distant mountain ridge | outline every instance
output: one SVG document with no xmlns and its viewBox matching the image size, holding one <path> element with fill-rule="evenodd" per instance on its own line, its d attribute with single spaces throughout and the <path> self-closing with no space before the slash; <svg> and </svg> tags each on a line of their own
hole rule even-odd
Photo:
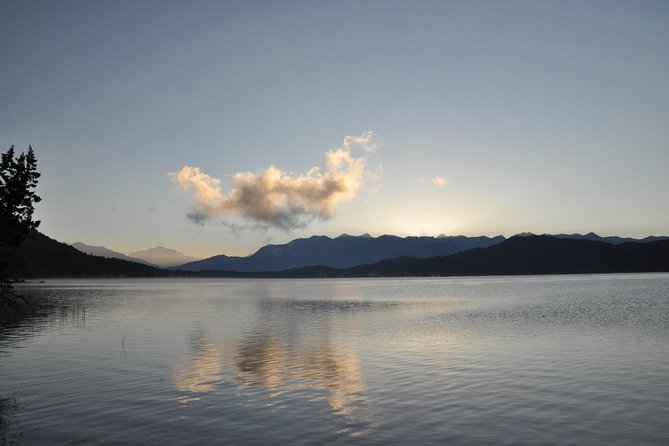
<svg viewBox="0 0 669 446">
<path fill-rule="evenodd" d="M 175 276 L 174 272 L 142 264 L 114 258 L 106 258 L 83 253 L 71 246 L 52 239 L 37 231 L 33 230 L 25 241 L 19 247 L 0 247 L 0 269 L 3 275 L 10 278 L 34 278 L 67 277 L 81 278 L 94 277 L 170 277 Z"/>
<path fill-rule="evenodd" d="M 559 274 L 660 272 L 669 272 L 669 239 L 642 242 L 612 243 L 582 239 L 566 238 L 543 235 L 519 235 L 487 247 L 476 248 L 441 257 L 419 258 L 405 256 L 383 260 L 372 264 L 363 264 L 348 268 L 336 268 L 318 265 L 275 271 L 246 272 L 215 270 L 195 272 L 167 270 L 113 258 L 105 258 L 82 253 L 71 246 L 56 241 L 34 230 L 20 247 L 0 247 L 0 269 L 6 277 L 25 278 L 71 277 L 75 278 L 98 277 L 250 277 L 273 278 L 364 277 L 461 276 L 476 275 Z"/>
<path fill-rule="evenodd" d="M 367 234 L 356 236 L 344 234 L 338 237 L 316 236 L 296 239 L 285 244 L 277 245 L 270 244 L 262 247 L 252 255 L 245 257 L 235 257 L 220 255 L 171 268 L 185 271 L 222 270 L 245 272 L 277 271 L 313 265 L 318 265 L 336 268 L 349 268 L 357 265 L 374 263 L 386 259 L 404 256 L 423 258 L 438 256 L 445 256 L 470 249 L 492 246 L 505 240 L 504 236 L 489 237 L 485 236 L 475 237 L 456 236 L 448 237 L 401 237 L 390 235 L 372 237 Z"/>
<path fill-rule="evenodd" d="M 128 254 L 132 257 L 140 259 L 144 262 L 162 267 L 171 267 L 180 265 L 188 262 L 197 261 L 195 257 L 188 256 L 178 251 L 160 246 Z"/>
<path fill-rule="evenodd" d="M 103 246 L 93 246 L 78 242 L 71 245 L 82 252 L 98 256 L 148 264 L 147 265 L 186 271 L 215 270 L 237 271 L 242 272 L 277 271 L 316 265 L 338 268 L 347 268 L 397 257 L 427 258 L 448 255 L 479 247 L 491 246 L 506 240 L 504 236 L 486 237 L 447 236 L 442 234 L 436 237 L 417 236 L 404 238 L 391 235 L 373 237 L 366 233 L 359 236 L 344 234 L 335 238 L 324 236 L 314 236 L 302 239 L 297 239 L 282 245 L 266 245 L 250 256 L 242 257 L 219 255 L 201 260 L 183 254 L 175 250 L 162 247 L 158 247 L 132 253 L 130 256 L 109 249 Z M 593 232 L 585 234 L 543 234 L 566 239 L 599 241 L 614 244 L 633 242 L 645 243 L 669 239 L 667 236 L 649 236 L 642 239 L 613 236 L 600 236 Z M 535 234 L 527 232 L 516 236 L 534 236 Z"/>
<path fill-rule="evenodd" d="M 648 272 L 669 272 L 669 239 L 641 242 L 612 243 L 600 241 L 563 238 L 546 235 L 539 236 L 513 237 L 503 242 L 485 249 L 474 249 L 449 256 L 426 259 L 401 258 L 388 260 L 372 265 L 362 265 L 346 271 L 348 277 L 364 276 L 430 276 L 507 275 L 564 274 L 615 273 Z"/>
<path fill-rule="evenodd" d="M 198 275 L 220 277 L 301 278 L 405 277 L 477 276 L 516 275 L 619 273 L 669 272 L 669 239 L 645 242 L 612 243 L 580 239 L 561 238 L 547 235 L 524 235 L 512 237 L 498 244 L 485 248 L 477 248 L 443 257 L 425 258 L 401 257 L 381 261 L 376 263 L 341 269 L 324 266 L 310 266 L 282 271 L 253 273 L 218 271 L 202 271 Z"/>
<path fill-rule="evenodd" d="M 613 244 L 619 244 L 633 242 L 645 243 L 663 240 L 668 240 L 669 236 L 648 236 L 642 239 L 637 239 L 628 237 L 608 236 L 603 237 L 593 232 L 591 232 L 584 235 L 576 233 L 574 234 L 560 234 L 554 235 L 555 237 L 569 239 L 578 239 L 583 240 L 600 241 Z"/>
<path fill-rule="evenodd" d="M 133 262 L 145 264 L 152 266 L 156 266 L 142 259 L 131 257 L 119 252 L 114 251 L 107 248 L 103 246 L 98 246 L 88 245 L 81 242 L 76 242 L 71 244 L 71 246 L 80 251 L 86 254 L 108 258 L 113 258 Z"/>
</svg>

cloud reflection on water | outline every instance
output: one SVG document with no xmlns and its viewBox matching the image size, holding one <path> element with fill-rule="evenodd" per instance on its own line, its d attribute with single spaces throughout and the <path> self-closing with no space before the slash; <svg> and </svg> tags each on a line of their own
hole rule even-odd
<svg viewBox="0 0 669 446">
<path fill-rule="evenodd" d="M 289 393 L 300 393 L 312 400 L 326 399 L 331 413 L 349 417 L 364 409 L 366 386 L 356 345 L 358 333 L 356 319 L 348 316 L 371 310 L 369 302 L 295 301 L 277 299 L 258 299 L 257 311 L 250 325 L 252 329 L 234 337 L 209 336 L 202 332 L 191 333 L 188 356 L 175 366 L 174 379 L 180 403 L 186 404 L 223 389 L 219 385 L 227 380 L 240 388 L 262 388 L 269 391 L 269 396 L 274 399 Z"/>
<path fill-rule="evenodd" d="M 217 384 L 221 382 L 224 362 L 222 356 L 213 344 L 207 342 L 199 346 L 197 350 L 191 358 L 188 364 L 184 364 L 176 369 L 174 378 L 177 388 L 181 394 L 178 398 L 180 403 L 185 404 L 200 399 L 200 396 L 194 396 L 194 394 L 203 394 L 212 391 Z"/>
<path fill-rule="evenodd" d="M 328 339 L 329 333 L 324 338 L 308 336 L 290 340 L 265 334 L 256 334 L 248 335 L 241 343 L 237 352 L 235 365 L 238 372 L 234 379 L 240 384 L 246 386 L 261 386 L 271 391 L 273 396 L 278 396 L 284 393 L 305 390 L 327 392 L 329 405 L 333 413 L 344 415 L 351 415 L 357 407 L 365 401 L 364 393 L 366 389 L 359 358 L 354 348 L 345 346 L 345 342 Z"/>
<path fill-rule="evenodd" d="M 244 336 L 238 344 L 235 356 L 236 375 L 235 380 L 244 386 L 263 386 L 277 396 L 283 393 L 296 391 L 327 392 L 327 399 L 331 411 L 336 414 L 349 416 L 364 405 L 366 387 L 356 346 L 359 331 L 356 317 L 347 317 L 371 310 L 368 302 L 345 301 L 262 299 L 259 303 L 258 317 L 260 321 L 256 330 Z"/>
</svg>

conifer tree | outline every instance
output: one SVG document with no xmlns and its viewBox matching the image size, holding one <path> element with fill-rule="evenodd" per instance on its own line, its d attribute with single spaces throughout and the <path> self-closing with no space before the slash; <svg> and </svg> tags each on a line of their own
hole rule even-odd
<svg viewBox="0 0 669 446">
<path fill-rule="evenodd" d="M 0 248 L 7 247 L 16 247 L 29 235 L 30 231 L 38 227 L 41 222 L 33 220 L 34 204 L 42 200 L 34 191 L 37 185 L 40 174 L 37 170 L 37 160 L 30 145 L 26 153 L 15 156 L 14 145 L 9 150 L 1 155 L 0 162 Z M 16 294 L 10 282 L 3 277 L 2 273 L 8 263 L 0 259 L 0 307 L 8 306 L 17 307 L 19 299 L 26 300 Z"/>
<path fill-rule="evenodd" d="M 9 150 L 1 155 L 0 166 L 0 245 L 9 246 L 17 246 L 27 237 L 31 229 L 37 228 L 41 222 L 33 220 L 34 204 L 42 200 L 34 191 L 41 173 L 37 172 L 37 160 L 30 145 L 26 153 L 15 156 L 14 145 Z"/>
</svg>

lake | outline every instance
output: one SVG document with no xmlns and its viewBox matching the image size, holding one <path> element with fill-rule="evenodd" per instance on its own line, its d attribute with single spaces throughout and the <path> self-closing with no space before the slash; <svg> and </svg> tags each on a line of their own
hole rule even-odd
<svg viewBox="0 0 669 446">
<path fill-rule="evenodd" d="M 34 302 L 32 308 L 19 314 L 5 314 L 0 324 L 0 444 L 340 444 L 559 445 L 669 444 L 669 274 L 402 279 L 276 280 L 55 280 L 19 286 L 20 291 Z"/>
</svg>

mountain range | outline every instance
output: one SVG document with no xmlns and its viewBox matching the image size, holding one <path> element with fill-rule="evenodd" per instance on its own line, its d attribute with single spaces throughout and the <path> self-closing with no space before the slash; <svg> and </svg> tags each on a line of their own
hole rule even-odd
<svg viewBox="0 0 669 446">
<path fill-rule="evenodd" d="M 0 247 L 0 269 L 5 277 L 18 278 L 75 277 L 344 277 L 389 277 L 422 276 L 544 274 L 616 273 L 635 272 L 669 272 L 669 237 L 658 237 L 620 243 L 590 240 L 585 236 L 571 237 L 525 234 L 508 238 L 468 237 L 409 237 L 405 238 L 385 236 L 375 238 L 367 236 L 314 237 L 296 240 L 286 245 L 268 245 L 257 252 L 263 255 L 274 254 L 270 259 L 285 258 L 288 264 L 303 252 L 306 259 L 317 259 L 319 248 L 332 254 L 337 261 L 350 254 L 352 258 L 361 259 L 366 249 L 375 249 L 370 243 L 388 242 L 377 246 L 379 255 L 390 255 L 397 251 L 424 254 L 431 249 L 460 250 L 450 255 L 424 257 L 404 255 L 343 268 L 317 264 L 272 270 L 238 271 L 227 269 L 212 269 L 196 271 L 162 269 L 135 262 L 86 254 L 37 232 L 33 231 L 19 247 Z M 463 249 L 476 243 L 486 246 Z"/>
<path fill-rule="evenodd" d="M 114 251 L 103 246 L 96 246 L 90 245 L 80 242 L 74 242 L 71 246 L 84 253 L 102 257 L 119 259 L 128 261 L 141 263 L 152 266 L 165 268 L 179 265 L 197 260 L 195 257 L 188 256 L 178 251 L 160 246 L 140 251 L 134 252 L 129 255 Z"/>
<path fill-rule="evenodd" d="M 451 237 L 401 237 L 390 235 L 375 237 L 365 234 L 360 237 L 343 234 L 335 238 L 320 236 L 296 239 L 288 243 L 279 245 L 269 244 L 247 257 L 236 257 L 220 255 L 189 263 L 173 268 L 185 271 L 220 270 L 227 270 L 243 272 L 278 271 L 312 265 L 318 265 L 336 268 L 349 268 L 357 265 L 374 263 L 382 260 L 404 256 L 423 258 L 448 255 L 469 249 L 492 246 L 505 240 L 504 236 L 488 237 L 484 236 L 476 237 L 455 236 Z"/>
<path fill-rule="evenodd" d="M 515 236 L 491 247 L 473 249 L 448 256 L 423 259 L 408 257 L 403 257 L 386 260 L 369 265 L 361 265 L 346 269 L 338 269 L 319 266 L 301 268 L 275 273 L 266 273 L 265 277 L 383 277 L 503 275 L 570 274 L 653 272 L 669 272 L 669 240 L 665 238 L 661 240 L 644 242 L 611 243 L 581 239 L 562 238 L 545 235 L 531 235 L 529 236 Z"/>
<path fill-rule="evenodd" d="M 71 244 L 72 247 L 86 254 L 102 257 L 109 258 L 113 258 L 133 262 L 141 263 L 146 264 L 152 266 L 157 266 L 146 261 L 140 258 L 131 257 L 119 252 L 114 251 L 107 248 L 103 246 L 98 246 L 88 245 L 81 242 L 76 242 Z"/>
<path fill-rule="evenodd" d="M 650 236 L 640 239 L 636 239 L 627 237 L 609 236 L 602 237 L 593 232 L 591 232 L 584 235 L 578 234 L 558 234 L 554 237 L 560 238 L 584 240 L 599 241 L 616 244 L 635 242 L 645 243 L 669 239 L 667 236 Z"/>
<path fill-rule="evenodd" d="M 284 244 L 270 244 L 262 247 L 251 255 L 243 257 L 220 255 L 198 260 L 172 249 L 158 247 L 132 253 L 128 255 L 113 251 L 103 246 L 93 246 L 78 242 L 71 245 L 83 252 L 99 256 L 137 262 L 159 267 L 191 272 L 218 270 L 245 272 L 279 271 L 316 265 L 344 269 L 364 264 L 370 264 L 384 260 L 401 257 L 427 258 L 445 256 L 475 248 L 493 246 L 507 239 L 501 235 L 493 237 L 480 236 L 474 237 L 441 235 L 437 237 L 419 236 L 404 238 L 392 235 L 373 237 L 368 234 L 357 236 L 343 234 L 337 237 L 318 236 L 296 239 Z M 625 238 L 613 236 L 602 237 L 591 232 L 587 234 L 558 234 L 553 237 L 568 239 L 597 241 L 615 244 L 634 242 L 646 243 L 666 239 L 667 237 L 648 236 L 642 239 Z M 518 235 L 535 235 L 530 232 Z"/>
</svg>

